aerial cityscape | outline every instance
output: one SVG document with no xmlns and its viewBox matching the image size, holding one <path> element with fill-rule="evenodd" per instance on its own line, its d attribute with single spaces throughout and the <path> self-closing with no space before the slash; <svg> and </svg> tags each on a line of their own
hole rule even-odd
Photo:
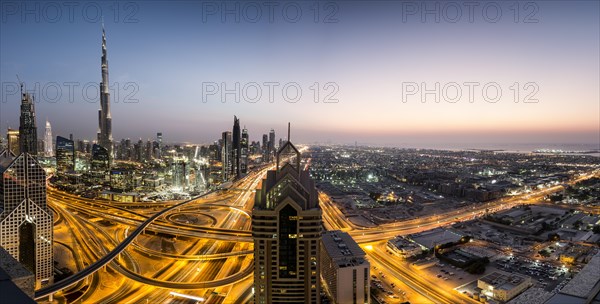
<svg viewBox="0 0 600 304">
<path fill-rule="evenodd" d="M 341 304 L 428 303 L 553 304 L 600 303 L 600 1 L 234 1 L 1 1 L 0 15 L 0 304 L 51 303 L 336 303 Z"/>
</svg>

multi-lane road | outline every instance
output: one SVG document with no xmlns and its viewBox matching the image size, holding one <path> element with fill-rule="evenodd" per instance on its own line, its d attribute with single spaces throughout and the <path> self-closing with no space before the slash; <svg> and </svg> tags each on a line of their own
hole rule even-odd
<svg viewBox="0 0 600 304">
<path fill-rule="evenodd" d="M 167 300 L 184 303 L 190 300 L 180 295 L 202 298 L 210 303 L 239 303 L 251 298 L 252 271 L 253 267 L 250 211 L 253 205 L 254 192 L 270 166 L 256 171 L 235 183 L 230 189 L 211 192 L 184 202 L 138 203 L 117 203 L 83 198 L 48 187 L 48 203 L 58 217 L 56 224 L 67 226 L 69 232 L 58 235 L 61 246 L 68 246 L 74 259 L 81 262 L 75 275 L 35 292 L 38 299 L 55 292 L 58 299 L 79 300 L 98 303 L 161 303 Z M 511 208 L 517 204 L 534 203 L 547 194 L 562 190 L 561 185 L 518 196 L 510 197 L 473 207 L 467 207 L 447 213 L 370 228 L 360 227 L 350 222 L 325 193 L 319 193 L 325 229 L 339 229 L 349 232 L 357 242 L 364 244 L 376 242 L 367 253 L 370 259 L 401 280 L 416 292 L 433 302 L 450 303 L 467 301 L 455 294 L 438 288 L 426 281 L 414 270 L 399 268 L 381 246 L 381 241 L 403 234 L 414 233 L 482 216 L 486 213 Z M 187 223 L 177 219 L 177 215 L 206 215 L 204 224 Z M 171 241 L 171 250 L 165 250 L 160 246 L 152 248 L 149 243 Z M 571 183 L 591 177 L 585 174 Z"/>
</svg>

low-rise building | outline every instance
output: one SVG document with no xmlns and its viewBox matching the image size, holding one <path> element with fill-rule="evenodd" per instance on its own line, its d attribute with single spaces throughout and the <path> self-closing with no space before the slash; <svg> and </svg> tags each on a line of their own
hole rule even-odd
<svg viewBox="0 0 600 304">
<path fill-rule="evenodd" d="M 346 304 L 369 303 L 370 295 L 370 264 L 365 258 L 365 253 L 351 237 L 349 234 L 339 231 L 328 231 L 323 234 L 321 250 L 321 275 L 325 283 L 327 290 L 335 303 L 342 304 Z"/>
<path fill-rule="evenodd" d="M 532 285 L 532 281 L 529 276 L 513 273 L 509 273 L 502 271 L 495 271 L 478 279 L 477 287 L 481 289 L 481 293 L 496 300 L 505 302 L 510 300 L 524 291 Z"/>
<path fill-rule="evenodd" d="M 425 248 L 418 244 L 410 241 L 400 236 L 395 238 L 388 241 L 387 244 L 387 249 L 395 255 L 404 258 L 408 258 L 416 256 L 422 253 Z"/>
</svg>

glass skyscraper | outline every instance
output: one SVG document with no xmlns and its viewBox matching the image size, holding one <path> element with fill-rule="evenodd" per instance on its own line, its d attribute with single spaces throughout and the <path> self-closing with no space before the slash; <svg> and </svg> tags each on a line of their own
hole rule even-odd
<svg viewBox="0 0 600 304">
<path fill-rule="evenodd" d="M 56 142 L 56 155 L 57 173 L 64 173 L 75 170 L 75 149 L 73 141 L 63 137 L 57 135 Z"/>
<path fill-rule="evenodd" d="M 307 170 L 302 170 L 300 164 L 300 151 L 289 141 L 277 151 L 276 170 L 269 170 L 260 190 L 256 192 L 255 203 L 252 214 L 252 233 L 254 241 L 254 250 L 255 264 L 254 281 L 255 303 L 320 303 L 319 255 L 320 249 L 322 212 L 319 206 L 316 188 Z"/>
</svg>

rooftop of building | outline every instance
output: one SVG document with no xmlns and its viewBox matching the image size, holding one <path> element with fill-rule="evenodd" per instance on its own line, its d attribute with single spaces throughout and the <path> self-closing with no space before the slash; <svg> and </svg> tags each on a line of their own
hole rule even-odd
<svg viewBox="0 0 600 304">
<path fill-rule="evenodd" d="M 327 231 L 322 236 L 322 240 L 324 248 L 333 261 L 337 263 L 339 268 L 360 265 L 365 263 L 365 253 L 352 238 L 349 234 L 341 231 Z"/>
<path fill-rule="evenodd" d="M 411 235 L 410 238 L 411 239 L 422 246 L 428 248 L 432 248 L 439 245 L 452 242 L 456 242 L 460 240 L 463 236 L 463 235 L 453 231 L 447 229 L 439 228 L 435 229 L 416 234 Z"/>
<path fill-rule="evenodd" d="M 518 286 L 530 278 L 524 275 L 513 273 L 509 273 L 502 271 L 496 271 L 489 274 L 479 278 L 479 280 L 489 285 L 493 286 L 494 289 L 501 290 L 510 290 Z"/>
<path fill-rule="evenodd" d="M 32 283 L 34 280 L 33 274 L 26 269 L 5 250 L 0 246 L 0 289 L 2 292 L 2 296 L 1 303 L 36 303 L 28 295 L 15 284 L 14 280 L 30 279 Z M 32 284 L 30 292 L 33 292 L 33 284 Z"/>
<path fill-rule="evenodd" d="M 578 297 L 587 297 L 596 284 L 600 281 L 600 271 L 597 270 L 600 269 L 600 253 L 595 255 L 581 271 L 561 290 L 561 294 L 562 293 Z"/>
</svg>

